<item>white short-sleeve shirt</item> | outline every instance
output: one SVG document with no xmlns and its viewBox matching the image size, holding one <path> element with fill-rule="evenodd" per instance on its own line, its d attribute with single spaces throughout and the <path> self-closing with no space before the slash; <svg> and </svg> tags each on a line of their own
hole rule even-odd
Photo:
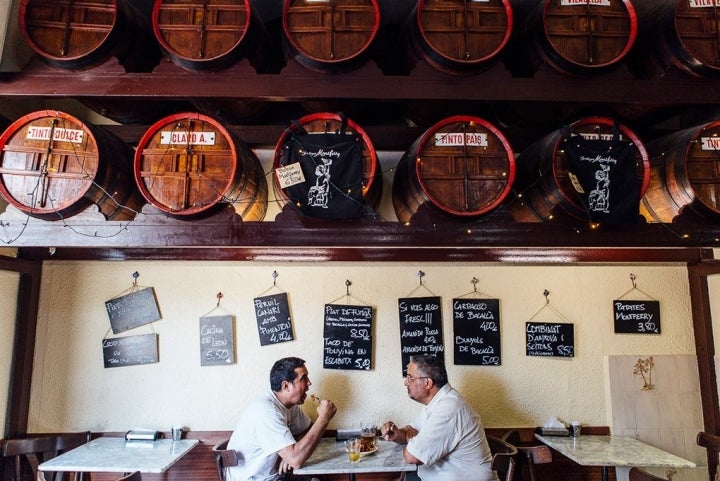
<svg viewBox="0 0 720 481">
<path fill-rule="evenodd" d="M 411 425 L 418 430 L 418 434 L 407 443 L 407 451 L 424 464 L 418 466 L 418 473 L 423 481 L 465 481 L 470 478 L 476 481 L 487 481 L 497 479 L 491 467 L 491 454 L 480 417 L 455 389 L 447 384 L 438 391 L 429 404 L 425 406 Z"/>
<path fill-rule="evenodd" d="M 277 478 L 279 456 L 278 451 L 296 442 L 296 436 L 307 430 L 311 424 L 311 420 L 298 405 L 288 409 L 278 400 L 272 390 L 268 391 L 252 402 L 242 415 L 228 443 L 227 448 L 236 450 L 242 457 L 242 461 L 239 466 L 226 468 L 226 472 L 228 481 L 258 481 L 273 480 Z"/>
</svg>

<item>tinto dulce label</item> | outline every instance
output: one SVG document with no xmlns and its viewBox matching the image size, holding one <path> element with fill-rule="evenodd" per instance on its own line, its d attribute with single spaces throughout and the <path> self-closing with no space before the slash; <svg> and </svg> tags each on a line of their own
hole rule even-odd
<svg viewBox="0 0 720 481">
<path fill-rule="evenodd" d="M 74 143 L 82 143 L 83 141 L 84 131 L 79 129 L 74 129 L 54 128 L 50 127 L 30 126 L 27 131 L 26 138 L 28 140 L 50 140 L 52 130 L 52 141 L 62 141 Z"/>
<path fill-rule="evenodd" d="M 696 8 L 709 7 L 720 6 L 720 0 L 689 0 L 689 6 L 692 8 Z"/>
<path fill-rule="evenodd" d="M 720 150 L 720 138 L 716 137 L 701 137 L 701 150 Z"/>
<path fill-rule="evenodd" d="M 215 145 L 216 132 L 198 132 L 176 131 L 162 131 L 161 134 L 160 145 Z"/>
<path fill-rule="evenodd" d="M 610 0 L 561 0 L 561 6 L 570 6 L 587 5 L 606 6 L 610 6 Z"/>
<path fill-rule="evenodd" d="M 468 146 L 487 147 L 488 145 L 486 133 L 435 133 L 435 146 Z"/>
</svg>

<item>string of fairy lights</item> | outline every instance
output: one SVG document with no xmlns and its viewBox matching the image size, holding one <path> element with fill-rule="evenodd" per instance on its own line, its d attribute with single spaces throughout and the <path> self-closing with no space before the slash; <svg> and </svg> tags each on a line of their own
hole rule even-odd
<svg viewBox="0 0 720 481">
<path fill-rule="evenodd" d="M 62 206 L 56 205 L 58 200 L 49 194 L 47 199 L 53 212 L 61 226 L 79 236 L 107 239 L 129 232 L 134 224 L 142 225 L 138 218 L 142 216 L 172 217 L 172 211 L 164 212 L 145 209 L 141 212 L 129 205 L 124 205 L 107 188 L 96 181 L 93 172 L 88 172 L 82 160 L 79 171 L 90 180 L 94 188 L 103 194 L 103 198 L 113 203 L 116 208 L 129 212 L 128 220 L 106 220 L 98 230 L 98 224 L 74 222 L 62 213 Z M 28 193 L 30 209 L 23 220 L 0 218 L 0 242 L 7 245 L 13 245 L 23 236 L 31 221 L 37 196 L 47 194 L 41 191 L 46 176 L 51 148 L 40 164 L 36 181 Z M 274 196 L 267 195 L 267 199 L 258 200 L 255 195 L 240 192 L 235 196 L 230 196 L 211 185 L 215 190 L 219 203 L 245 206 L 259 202 L 274 203 L 281 212 L 284 206 L 292 202 L 273 181 L 274 169 L 263 170 L 264 179 L 260 180 L 274 187 Z M 545 176 L 552 175 L 550 164 L 538 170 L 534 181 L 520 190 L 512 186 L 511 190 L 512 194 L 493 210 L 491 214 L 500 214 L 509 213 L 513 204 L 518 203 L 532 209 L 526 202 L 526 193 L 535 189 Z M 379 227 L 386 225 L 390 229 L 397 224 L 397 220 L 388 218 L 363 201 L 363 218 L 376 222 Z M 555 225 L 578 234 L 599 228 L 600 224 L 590 221 L 584 222 L 578 218 L 578 222 L 556 222 Z M 389 174 L 393 174 L 406 163 L 414 161 L 406 151 L 397 165 L 376 172 L 373 178 L 364 178 L 363 183 L 382 181 Z M 465 222 L 465 232 L 470 235 L 479 231 L 485 223 L 493 221 L 493 215 L 480 215 Z M 681 240 L 690 239 L 690 234 L 677 231 L 671 224 L 659 223 L 673 236 Z M 163 162 L 171 162 L 172 149 L 168 146 L 161 162 L 155 164 L 155 174 L 162 172 Z M 330 187 L 335 194 L 345 196 L 354 202 L 358 202 L 346 194 L 348 187 L 335 185 L 331 179 Z M 21 224 L 19 231 L 12 233 L 10 227 L 17 223 Z M 553 222 L 555 217 L 551 214 L 540 222 Z M 426 228 L 421 225 L 413 225 L 412 220 L 406 223 L 407 227 Z M 74 160 L 84 158 L 74 150 Z M 150 188 L 158 176 L 152 176 Z M 253 160 L 263 169 L 256 156 Z M 183 124 L 177 123 L 175 127 L 180 128 Z M 248 146 L 248 151 L 255 156 Z M 76 149 L 76 144 L 71 144 Z"/>
</svg>

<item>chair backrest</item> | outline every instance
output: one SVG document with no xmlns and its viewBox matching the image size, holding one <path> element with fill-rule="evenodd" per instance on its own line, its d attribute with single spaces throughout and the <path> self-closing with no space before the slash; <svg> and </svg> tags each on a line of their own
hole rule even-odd
<svg viewBox="0 0 720 481">
<path fill-rule="evenodd" d="M 140 471 L 136 471 L 116 480 L 117 481 L 142 481 L 142 476 Z"/>
<path fill-rule="evenodd" d="M 630 481 L 668 481 L 667 479 L 654 475 L 642 469 L 636 467 L 632 467 L 629 471 L 628 476 Z"/>
<path fill-rule="evenodd" d="M 513 481 L 518 453 L 518 449 L 511 444 L 499 438 L 492 436 L 486 435 L 492 455 L 492 469 L 497 472 L 500 481 Z"/>
<path fill-rule="evenodd" d="M 523 480 L 524 471 L 527 470 L 528 476 L 530 481 L 540 481 L 535 468 L 536 464 L 552 463 L 552 454 L 550 448 L 546 445 L 542 444 L 536 445 L 521 445 L 522 441 L 519 432 L 513 429 L 505 432 L 500 439 L 515 446 L 519 453 L 515 474 L 515 480 L 519 481 Z"/>
<path fill-rule="evenodd" d="M 12 479 L 16 481 L 22 481 L 26 479 L 53 481 L 62 481 L 71 477 L 76 481 L 83 481 L 86 473 L 38 472 L 38 465 L 60 454 L 90 441 L 90 432 L 82 432 L 80 433 L 67 433 L 28 437 L 19 439 L 5 439 L 2 448 L 2 454 L 6 459 L 13 458 L 14 472 Z"/>
<path fill-rule="evenodd" d="M 697 436 L 696 441 L 697 445 L 701 446 L 713 451 L 720 453 L 720 436 L 719 436 L 704 432 L 699 432 Z"/>
<path fill-rule="evenodd" d="M 241 456 L 238 455 L 237 451 L 231 449 L 227 449 L 227 445 L 229 440 L 225 440 L 216 444 L 212 449 L 214 455 L 219 481 L 226 481 L 225 470 L 226 467 L 238 466 L 241 462 Z"/>
</svg>

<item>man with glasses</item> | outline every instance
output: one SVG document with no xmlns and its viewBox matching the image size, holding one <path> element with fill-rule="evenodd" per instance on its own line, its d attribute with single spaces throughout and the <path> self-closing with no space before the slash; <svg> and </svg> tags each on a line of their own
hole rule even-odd
<svg viewBox="0 0 720 481">
<path fill-rule="evenodd" d="M 326 399 L 320 401 L 317 410 L 318 417 L 314 423 L 300 408 L 307 398 L 307 392 L 311 383 L 304 360 L 296 357 L 288 357 L 276 361 L 270 372 L 270 389 L 250 404 L 241 417 L 228 443 L 228 449 L 235 449 L 239 454 L 240 461 L 237 466 L 225 468 L 228 481 L 311 481 L 317 479 L 292 474 L 292 469 L 300 467 L 313 453 L 330 421 L 336 413 L 336 407 L 332 402 Z"/>
<path fill-rule="evenodd" d="M 411 424 L 401 428 L 391 421 L 385 422 L 381 428 L 381 433 L 385 439 L 406 445 L 402 452 L 407 463 L 418 465 L 418 474 L 422 481 L 486 481 L 498 479 L 491 467 L 491 453 L 480 417 L 456 390 L 452 388 L 448 382 L 447 373 L 441 357 L 432 355 L 410 356 L 404 381 L 410 398 L 424 405 L 423 409 Z"/>
</svg>

